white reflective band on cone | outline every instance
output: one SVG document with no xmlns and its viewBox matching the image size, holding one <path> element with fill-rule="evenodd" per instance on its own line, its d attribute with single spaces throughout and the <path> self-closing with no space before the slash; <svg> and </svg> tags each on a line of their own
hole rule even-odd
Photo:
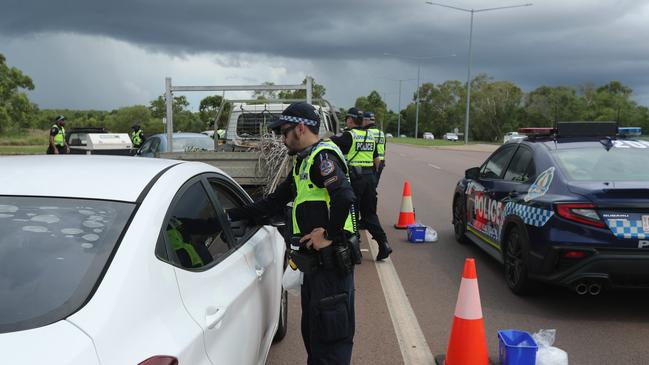
<svg viewBox="0 0 649 365">
<path fill-rule="evenodd" d="M 456 317 L 467 320 L 471 320 L 482 319 L 482 312 L 477 279 L 469 279 L 463 278 L 460 287 L 455 312 Z"/>
<path fill-rule="evenodd" d="M 405 212 L 410 213 L 408 212 L 413 212 L 412 197 L 410 196 L 404 196 L 402 200 L 401 208 L 401 212 Z"/>
</svg>

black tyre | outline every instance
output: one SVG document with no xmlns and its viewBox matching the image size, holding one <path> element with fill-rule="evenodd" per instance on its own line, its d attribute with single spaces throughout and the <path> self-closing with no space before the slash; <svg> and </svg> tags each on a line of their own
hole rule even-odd
<svg viewBox="0 0 649 365">
<path fill-rule="evenodd" d="M 279 342 L 286 336 L 288 327 L 288 292 L 282 287 L 279 318 L 277 331 L 274 336 L 273 341 L 275 343 Z M 288 262 L 287 257 L 285 257 L 284 269 L 286 269 Z"/>
<path fill-rule="evenodd" d="M 518 295 L 529 294 L 533 287 L 533 282 L 529 279 L 527 261 L 529 250 L 529 243 L 526 235 L 522 232 L 520 227 L 516 226 L 510 229 L 506 237 L 503 254 L 505 279 L 507 284 L 511 291 Z"/>
<path fill-rule="evenodd" d="M 461 244 L 465 244 L 469 242 L 468 238 L 466 236 L 466 217 L 464 199 L 460 196 L 456 196 L 453 203 L 453 217 L 454 233 L 456 241 Z"/>
</svg>

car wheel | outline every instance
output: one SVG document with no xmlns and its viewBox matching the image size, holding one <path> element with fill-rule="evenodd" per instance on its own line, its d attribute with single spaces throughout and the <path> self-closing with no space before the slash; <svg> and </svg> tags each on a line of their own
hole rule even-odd
<svg viewBox="0 0 649 365">
<path fill-rule="evenodd" d="M 286 336 L 288 327 L 288 292 L 282 287 L 279 318 L 277 330 L 274 336 L 273 341 L 275 343 L 279 342 Z M 286 269 L 288 262 L 287 256 L 285 259 L 284 269 Z"/>
<path fill-rule="evenodd" d="M 458 196 L 454 199 L 453 208 L 453 218 L 454 232 L 455 238 L 458 243 L 464 244 L 468 243 L 468 239 L 466 236 L 466 218 L 464 200 L 462 197 Z"/>
<path fill-rule="evenodd" d="M 532 288 L 532 281 L 528 278 L 527 259 L 527 253 L 529 250 L 529 243 L 526 237 L 517 225 L 508 232 L 503 252 L 505 277 L 506 282 L 511 291 L 519 295 L 528 294 Z"/>
</svg>

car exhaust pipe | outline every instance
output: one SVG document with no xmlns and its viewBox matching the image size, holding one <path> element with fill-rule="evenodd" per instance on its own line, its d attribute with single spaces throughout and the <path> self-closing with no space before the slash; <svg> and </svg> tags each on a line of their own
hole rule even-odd
<svg viewBox="0 0 649 365">
<path fill-rule="evenodd" d="M 600 294 L 602 289 L 601 285 L 598 283 L 592 283 L 594 284 L 590 284 L 588 288 L 588 291 L 591 295 L 595 296 Z"/>
<path fill-rule="evenodd" d="M 589 286 L 585 283 L 587 282 L 580 282 L 576 285 L 575 286 L 575 292 L 579 295 L 585 295 L 589 290 Z"/>
</svg>

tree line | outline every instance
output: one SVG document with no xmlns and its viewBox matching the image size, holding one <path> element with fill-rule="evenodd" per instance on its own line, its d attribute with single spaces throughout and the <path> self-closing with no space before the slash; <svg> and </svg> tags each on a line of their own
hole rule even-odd
<svg viewBox="0 0 649 365">
<path fill-rule="evenodd" d="M 504 133 L 523 127 L 548 127 L 559 121 L 617 121 L 622 126 L 642 127 L 644 131 L 649 130 L 649 109 L 632 100 L 633 90 L 617 80 L 601 85 L 586 84 L 578 86 L 541 86 L 527 93 L 511 81 L 495 80 L 487 75 L 479 74 L 471 82 L 470 136 L 472 140 L 491 141 L 501 140 Z M 166 111 L 164 96 L 160 96 L 146 105 L 133 105 L 109 111 L 94 110 L 40 109 L 28 99 L 26 92 L 36 88 L 31 78 L 14 67 L 9 67 L 4 56 L 0 53 L 0 134 L 15 134 L 28 129 L 49 129 L 56 115 L 62 114 L 66 116 L 68 127 L 101 126 L 113 132 L 127 132 L 133 124 L 137 123 L 149 134 L 163 132 L 165 127 L 162 121 Z M 419 87 L 419 138 L 425 132 L 431 132 L 436 136 L 456 130 L 463 134 L 466 102 L 466 83 L 450 79 L 440 84 L 424 83 Z M 357 97 L 354 107 L 374 113 L 378 124 L 388 133 L 414 136 L 416 115 L 417 91 L 403 109 L 398 111 L 390 110 L 378 91 L 372 91 L 366 96 Z M 175 131 L 201 131 L 212 127 L 222 101 L 222 96 L 212 95 L 201 100 L 198 112 L 191 112 L 186 96 L 175 96 L 173 102 Z M 272 99 L 294 99 L 305 98 L 305 90 L 272 92 L 259 90 L 252 94 L 260 103 Z M 326 98 L 326 87 L 313 82 L 313 98 Z M 218 128 L 225 128 L 230 105 L 226 104 L 217 124 Z M 337 110 L 339 120 L 344 121 L 345 107 Z"/>
</svg>

